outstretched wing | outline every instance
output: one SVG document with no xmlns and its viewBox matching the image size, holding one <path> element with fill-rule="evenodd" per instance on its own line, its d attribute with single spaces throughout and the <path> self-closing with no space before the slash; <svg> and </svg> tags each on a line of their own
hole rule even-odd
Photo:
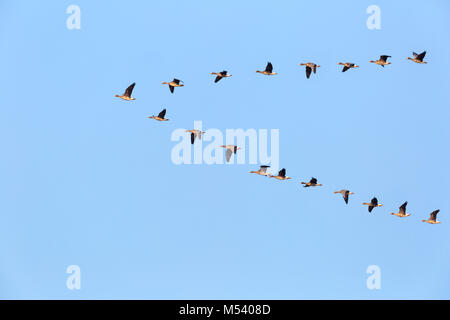
<svg viewBox="0 0 450 320">
<path fill-rule="evenodd" d="M 348 203 L 349 195 L 349 191 L 347 190 L 346 189 L 343 195 L 344 200 L 347 205 Z"/>
<path fill-rule="evenodd" d="M 388 61 L 386 60 L 392 56 L 385 55 L 381 55 L 380 57 L 380 61 L 381 60 L 385 62 Z"/>
<path fill-rule="evenodd" d="M 435 221 L 436 221 L 437 215 L 438 214 L 440 210 L 437 210 L 433 211 L 430 215 L 430 220 Z"/>
<path fill-rule="evenodd" d="M 312 71 L 311 67 L 307 66 L 306 67 L 306 75 L 307 79 L 309 79 Z"/>
<path fill-rule="evenodd" d="M 178 85 L 180 84 L 180 80 L 175 78 L 174 77 L 173 82 Z"/>
<path fill-rule="evenodd" d="M 133 83 L 125 90 L 124 95 L 124 96 L 129 97 L 131 97 L 132 92 L 135 86 L 135 83 Z"/>
<path fill-rule="evenodd" d="M 227 71 L 223 70 L 225 71 L 220 72 L 220 75 L 225 76 L 227 75 Z"/>
<path fill-rule="evenodd" d="M 376 197 L 374 197 L 371 201 L 371 205 L 374 207 L 378 206 L 378 201 Z"/>
<path fill-rule="evenodd" d="M 315 184 L 317 184 L 317 179 L 313 177 L 312 177 L 310 181 L 310 183 L 314 185 Z"/>
<path fill-rule="evenodd" d="M 347 66 L 344 66 L 342 70 L 342 72 L 344 72 L 348 70 L 349 69 L 351 69 Z"/>
<path fill-rule="evenodd" d="M 267 168 L 271 167 L 266 165 L 261 165 L 260 168 L 260 172 L 262 173 L 266 173 L 267 172 Z"/>
<path fill-rule="evenodd" d="M 216 83 L 222 79 L 222 76 L 218 75 L 215 79 L 215 83 Z"/>
<path fill-rule="evenodd" d="M 426 54 L 426 51 L 425 51 L 417 55 L 416 53 L 415 58 L 421 61 L 423 61 L 424 58 Z"/>
<path fill-rule="evenodd" d="M 402 204 L 399 208 L 399 213 L 402 214 L 406 214 L 406 207 L 408 202 L 406 200 L 406 202 Z"/>
<path fill-rule="evenodd" d="M 233 153 L 234 152 L 230 149 L 227 149 L 226 152 L 226 158 L 227 162 L 229 162 Z"/>
<path fill-rule="evenodd" d="M 195 139 L 195 135 L 192 131 L 191 136 L 191 144 L 194 144 Z"/>
<path fill-rule="evenodd" d="M 286 172 L 285 168 L 284 168 L 280 170 L 278 174 L 278 176 L 283 177 L 285 177 L 286 173 Z"/>
<path fill-rule="evenodd" d="M 170 92 L 173 93 L 174 93 L 174 87 L 170 85 L 169 86 Z"/>
<path fill-rule="evenodd" d="M 164 109 L 159 113 L 158 117 L 164 119 L 166 113 L 166 109 Z"/>
<path fill-rule="evenodd" d="M 271 63 L 272 62 L 268 62 L 265 70 L 267 73 L 272 73 L 273 69 L 273 67 Z"/>
</svg>

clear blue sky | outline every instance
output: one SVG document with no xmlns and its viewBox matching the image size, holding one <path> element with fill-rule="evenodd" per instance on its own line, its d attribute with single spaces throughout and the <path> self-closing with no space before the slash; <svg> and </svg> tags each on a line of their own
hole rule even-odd
<svg viewBox="0 0 450 320">
<path fill-rule="evenodd" d="M 421 299 L 450 298 L 450 276 L 449 137 L 450 3 L 446 1 L 252 1 L 201 2 L 97 1 L 0 1 L 1 93 L 0 135 L 2 147 L 0 197 L 0 298 L 123 299 Z M 294 180 L 280 181 L 248 174 L 255 165 L 174 165 L 170 160 L 172 130 L 193 127 L 193 120 L 202 120 L 204 128 L 280 129 L 280 164 Z M 81 30 L 66 29 L 66 8 L 73 3 L 81 7 Z M 382 273 L 381 290 L 366 289 L 366 267 L 378 264 Z M 81 266 L 81 291 L 66 289 L 67 266 Z M 381 8 L 381 30 L 368 30 L 366 8 L 373 3 Z M 404 219 L 388 215 L 407 199 L 412 216 Z M 133 103 L 112 97 L 136 81 Z M 299 63 L 312 61 L 322 65 L 308 81 Z M 171 94 L 162 81 L 180 77 L 187 85 Z M 392 65 L 383 69 L 367 62 L 384 54 L 392 55 Z M 270 60 L 279 75 L 271 78 L 254 73 Z M 433 209 L 441 209 L 439 226 L 420 223 Z M 375 196 L 385 205 L 369 214 L 361 204 Z M 427 66 L 405 60 L 413 52 L 427 51 Z M 298 182 L 316 176 L 325 187 L 305 190 Z M 226 69 L 234 76 L 215 85 L 210 72 Z M 333 191 L 346 187 L 355 192 L 348 206 Z M 166 107 L 169 122 L 161 123 L 145 118 Z M 342 73 L 338 61 L 353 61 L 362 67 Z"/>
</svg>

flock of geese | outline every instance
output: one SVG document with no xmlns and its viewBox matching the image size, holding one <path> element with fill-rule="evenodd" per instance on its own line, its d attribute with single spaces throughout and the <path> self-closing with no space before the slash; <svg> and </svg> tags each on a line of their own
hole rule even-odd
<svg viewBox="0 0 450 320">
<path fill-rule="evenodd" d="M 261 165 L 258 171 L 250 171 L 250 173 L 280 180 L 288 180 L 292 178 L 287 176 L 285 167 L 279 171 L 277 175 L 271 175 L 266 170 L 271 167 L 266 165 Z M 305 67 L 306 77 L 308 80 L 313 72 L 315 75 L 320 65 L 310 62 L 299 64 Z M 127 101 L 131 101 L 136 99 L 131 96 L 136 83 L 132 83 L 125 91 L 122 95 L 116 95 L 114 96 Z M 234 145 L 223 145 L 219 147 L 226 148 L 226 159 L 228 163 L 234 153 L 235 155 L 237 151 L 242 148 Z M 162 84 L 169 86 L 169 90 L 173 94 L 176 87 L 184 87 L 183 81 L 175 78 L 170 82 L 162 82 Z M 391 56 L 382 54 L 378 60 L 370 60 L 369 62 L 379 65 L 383 68 L 392 63 L 387 61 Z M 419 64 L 427 64 L 423 60 L 427 52 L 425 51 L 419 54 L 413 52 L 413 57 L 408 57 L 407 59 Z M 402 218 L 412 215 L 406 212 L 406 207 L 408 202 L 404 202 L 399 208 L 397 213 L 392 212 L 391 214 Z M 269 76 L 278 75 L 273 70 L 272 62 L 268 62 L 264 71 L 256 70 L 257 73 Z M 194 144 L 195 140 L 200 139 L 205 132 L 193 129 L 185 131 L 191 134 L 191 144 Z M 213 72 L 209 74 L 216 76 L 214 82 L 217 83 L 224 78 L 232 77 L 226 70 L 219 72 Z M 361 204 L 368 206 L 369 214 L 375 208 L 384 206 L 379 203 L 377 198 L 373 197 L 370 202 Z M 421 220 L 430 224 L 438 224 L 441 222 L 437 220 L 437 215 L 440 210 L 431 211 L 430 217 L 426 220 Z M 336 194 L 341 194 L 346 204 L 348 204 L 349 196 L 355 193 L 344 189 L 333 192 Z M 305 187 L 318 187 L 322 186 L 316 178 L 312 177 L 309 182 L 300 182 Z M 342 72 L 346 72 L 347 70 L 360 67 L 354 63 L 348 62 L 340 62 L 337 64 L 343 66 Z M 168 121 L 169 119 L 165 118 L 166 112 L 165 108 L 156 116 L 147 117 L 159 121 Z"/>
</svg>

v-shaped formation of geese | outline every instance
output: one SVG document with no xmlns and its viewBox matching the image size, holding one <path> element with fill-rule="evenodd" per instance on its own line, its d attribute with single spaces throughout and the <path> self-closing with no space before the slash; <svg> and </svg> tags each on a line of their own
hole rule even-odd
<svg viewBox="0 0 450 320">
<path fill-rule="evenodd" d="M 269 165 L 261 165 L 257 171 L 250 171 L 250 173 L 277 179 L 278 180 L 289 180 L 293 178 L 286 176 L 286 169 L 282 168 L 277 175 L 273 175 L 268 172 Z M 132 95 L 135 84 L 134 82 L 128 86 L 122 95 L 116 95 L 114 96 L 127 101 L 137 100 Z M 320 65 L 310 62 L 306 63 L 301 63 L 300 66 L 305 66 L 306 78 L 309 79 L 312 73 L 316 74 L 317 69 Z M 226 149 L 226 161 L 230 162 L 232 155 L 242 148 L 232 144 L 219 146 Z M 407 59 L 419 64 L 426 64 L 425 60 L 426 50 L 419 54 L 413 52 L 413 57 L 408 57 Z M 190 133 L 192 145 L 197 140 L 201 140 L 205 132 L 200 130 L 185 130 Z M 370 60 L 369 62 L 379 65 L 383 67 L 392 63 L 387 61 L 391 56 L 382 54 L 378 60 Z M 397 213 L 391 212 L 390 214 L 401 218 L 410 216 L 411 214 L 406 212 L 407 200 L 399 208 Z M 175 78 L 170 82 L 161 82 L 168 85 L 171 93 L 174 93 L 174 87 L 184 87 L 183 81 Z M 369 203 L 363 202 L 362 204 L 368 206 L 369 214 L 375 208 L 384 206 L 378 203 L 378 199 L 374 196 Z M 232 76 L 225 70 L 218 72 L 209 73 L 216 76 L 214 82 L 217 83 L 224 78 L 228 78 Z M 256 72 L 269 76 L 279 74 L 274 72 L 272 63 L 268 62 L 264 71 L 257 70 Z M 436 218 L 440 210 L 436 210 L 430 213 L 429 219 L 421 221 L 431 224 L 441 224 Z M 346 204 L 349 202 L 349 196 L 355 194 L 347 189 L 342 189 L 333 193 L 336 194 L 341 194 Z M 343 66 L 342 73 L 351 69 L 360 67 L 352 62 L 340 62 L 337 64 Z M 166 112 L 165 108 L 156 116 L 149 116 L 148 118 L 160 121 L 168 121 L 169 119 L 165 118 Z M 312 177 L 309 182 L 299 182 L 306 187 L 316 187 L 323 185 L 319 184 L 316 178 Z"/>
</svg>

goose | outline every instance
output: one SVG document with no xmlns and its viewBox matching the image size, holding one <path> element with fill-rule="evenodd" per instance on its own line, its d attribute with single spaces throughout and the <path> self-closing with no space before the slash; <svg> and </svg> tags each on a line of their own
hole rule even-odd
<svg viewBox="0 0 450 320">
<path fill-rule="evenodd" d="M 215 83 L 219 82 L 222 78 L 230 77 L 233 75 L 226 73 L 228 72 L 224 70 L 224 71 L 217 73 L 213 72 L 209 74 L 214 75 L 216 75 L 215 82 L 214 80 Z"/>
<path fill-rule="evenodd" d="M 158 121 L 168 121 L 169 119 L 164 118 L 166 113 L 166 109 L 164 109 L 157 115 L 159 116 L 149 116 L 148 118 L 157 120 Z"/>
<path fill-rule="evenodd" d="M 275 178 L 279 180 L 287 180 L 292 178 L 287 176 L 286 175 L 286 169 L 284 168 L 280 170 L 277 176 L 271 175 L 269 175 L 269 178 Z"/>
<path fill-rule="evenodd" d="M 250 171 L 250 173 L 252 173 L 264 176 L 268 176 L 271 174 L 267 173 L 267 168 L 270 168 L 270 166 L 265 165 L 261 165 L 259 170 L 257 171 Z"/>
<path fill-rule="evenodd" d="M 392 211 L 391 215 L 395 215 L 399 217 L 407 217 L 411 215 L 412 214 L 406 213 L 406 207 L 408 203 L 407 201 L 405 202 L 399 207 L 399 212 L 397 213 L 393 213 Z"/>
<path fill-rule="evenodd" d="M 182 81 L 178 79 L 174 78 L 173 81 L 169 82 L 162 82 L 162 84 L 166 84 L 170 86 L 169 87 L 171 93 L 174 93 L 174 88 L 177 87 L 182 87 L 184 86 L 183 81 Z M 179 83 L 182 82 L 181 84 Z"/>
<path fill-rule="evenodd" d="M 115 97 L 121 98 L 121 99 L 129 101 L 133 100 L 137 100 L 136 99 L 131 97 L 132 92 L 135 86 L 135 83 L 132 83 L 125 91 L 123 95 L 117 95 L 116 93 Z"/>
<path fill-rule="evenodd" d="M 420 64 L 424 64 L 428 63 L 424 61 L 423 60 L 426 54 L 426 51 L 423 52 L 419 54 L 413 52 L 413 58 L 408 57 L 407 59 Z"/>
<path fill-rule="evenodd" d="M 392 62 L 387 62 L 387 59 L 391 57 L 391 56 L 386 55 L 382 55 L 381 54 L 380 59 L 379 59 L 375 61 L 371 60 L 368 62 L 373 63 L 374 63 L 383 67 L 386 65 L 392 64 L 390 63 Z"/>
<path fill-rule="evenodd" d="M 306 66 L 305 71 L 306 71 L 306 75 L 307 79 L 309 79 L 311 74 L 311 70 L 315 75 L 317 67 L 319 67 L 321 66 L 314 63 L 312 63 L 308 62 L 310 63 L 301 63 L 300 66 Z"/>
<path fill-rule="evenodd" d="M 191 134 L 191 144 L 194 144 L 196 138 L 198 138 L 200 141 L 202 136 L 205 132 L 204 132 L 200 130 L 192 129 L 194 130 L 187 130 L 184 132 L 190 132 Z"/>
<path fill-rule="evenodd" d="M 273 72 L 273 67 L 271 62 L 268 62 L 266 67 L 264 71 L 262 71 L 256 70 L 257 73 L 260 73 L 266 75 L 277 75 L 277 73 Z"/>
<path fill-rule="evenodd" d="M 437 215 L 440 211 L 441 210 L 436 210 L 434 211 L 430 214 L 430 216 L 428 220 L 422 220 L 422 222 L 426 222 L 432 224 L 438 224 L 442 222 L 436 220 L 437 216 Z"/>
<path fill-rule="evenodd" d="M 344 66 L 342 70 L 342 72 L 344 72 L 352 68 L 356 68 L 359 67 L 359 66 L 353 63 L 347 63 L 349 62 L 345 63 L 339 62 L 338 65 L 342 65 Z"/>
<path fill-rule="evenodd" d="M 304 184 L 304 187 L 311 187 L 322 186 L 322 184 L 319 184 L 318 185 L 316 177 L 315 179 L 313 176 L 309 182 L 301 182 L 301 184 Z"/>
<path fill-rule="evenodd" d="M 347 205 L 348 203 L 349 195 L 351 195 L 355 193 L 348 191 L 350 190 L 342 189 L 344 190 L 335 191 L 334 194 L 340 194 L 342 195 L 344 200 Z"/>
<path fill-rule="evenodd" d="M 221 147 L 226 149 L 226 161 L 229 162 L 231 158 L 232 154 L 236 154 L 236 151 L 240 149 L 242 149 L 241 148 L 234 145 L 223 145 L 219 147 Z"/>
<path fill-rule="evenodd" d="M 374 197 L 371 201 L 370 203 L 363 203 L 363 205 L 368 205 L 368 209 L 369 213 L 372 212 L 373 208 L 378 207 L 384 206 L 382 204 L 378 204 L 378 201 L 376 197 Z"/>
</svg>

